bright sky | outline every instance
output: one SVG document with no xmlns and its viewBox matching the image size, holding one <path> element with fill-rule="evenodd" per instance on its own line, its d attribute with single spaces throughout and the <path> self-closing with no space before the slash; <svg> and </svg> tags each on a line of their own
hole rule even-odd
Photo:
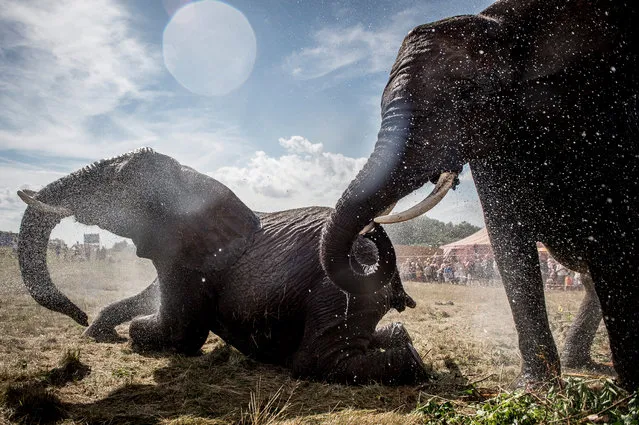
<svg viewBox="0 0 639 425">
<path fill-rule="evenodd" d="M 225 183 L 251 208 L 265 212 L 312 205 L 333 206 L 373 149 L 380 123 L 380 97 L 403 37 L 414 26 L 453 15 L 476 13 L 493 2 L 484 0 L 277 0 L 190 1 L 186 0 L 58 0 L 54 1 L 0 0 L 0 230 L 17 231 L 25 206 L 15 193 L 20 188 L 38 189 L 60 177 L 98 159 L 114 156 L 147 145 Z M 483 225 L 481 210 L 470 174 L 465 170 L 460 187 L 428 214 L 439 220 Z M 52 234 L 72 243 L 88 230 L 67 218 Z M 428 188 L 408 197 L 403 207 L 419 202 Z"/>
</svg>

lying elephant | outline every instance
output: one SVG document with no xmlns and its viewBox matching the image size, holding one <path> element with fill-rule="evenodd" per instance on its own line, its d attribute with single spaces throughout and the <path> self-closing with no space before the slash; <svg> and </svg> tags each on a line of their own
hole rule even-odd
<svg viewBox="0 0 639 425">
<path fill-rule="evenodd" d="M 639 171 L 638 162 L 639 96 L 637 25 L 639 7 L 633 2 L 563 0 L 499 0 L 477 15 L 457 16 L 414 28 L 404 39 L 381 99 L 382 120 L 377 142 L 366 164 L 344 192 L 328 222 L 320 248 L 323 268 L 336 284 L 355 295 L 374 291 L 393 274 L 392 268 L 383 266 L 366 275 L 349 273 L 350 251 L 353 240 L 369 222 L 390 223 L 409 219 L 429 210 L 459 183 L 457 176 L 465 163 L 470 164 L 490 238 L 518 332 L 524 382 L 540 382 L 560 376 L 559 356 L 548 322 L 536 243 L 543 242 L 563 266 L 592 275 L 609 337 L 613 363 L 621 384 L 632 391 L 639 387 L 639 285 Z M 408 211 L 387 216 L 385 210 L 429 181 L 438 182 L 431 197 Z"/>
<path fill-rule="evenodd" d="M 95 337 L 114 335 L 114 326 L 139 314 L 150 314 L 132 321 L 129 332 L 133 344 L 148 349 L 169 349 L 188 354 L 198 352 L 210 330 L 245 354 L 258 360 L 291 367 L 295 376 L 339 382 L 360 383 L 375 381 L 395 384 L 416 382 L 426 377 L 424 366 L 403 326 L 397 323 L 375 330 L 379 321 L 390 308 L 414 307 L 415 303 L 404 291 L 397 271 L 390 283 L 374 293 L 362 296 L 349 296 L 331 283 L 321 267 L 318 254 L 321 230 L 332 209 L 313 207 L 270 213 L 254 213 L 221 183 L 150 149 L 141 149 L 112 159 L 100 161 L 51 183 L 37 193 L 18 192 L 28 204 L 21 225 L 18 252 L 23 280 L 33 298 L 47 308 L 66 314 L 82 325 L 88 325 L 87 316 L 53 285 L 46 264 L 46 250 L 50 232 L 62 217 L 74 215 L 79 222 L 97 226 L 134 241 L 138 256 L 151 259 L 158 273 L 157 280 L 140 294 L 107 307 L 87 332 Z M 393 258 L 393 248 L 378 226 L 370 236 L 359 237 L 352 255 L 374 269 L 379 249 L 386 250 L 384 258 Z"/>
</svg>

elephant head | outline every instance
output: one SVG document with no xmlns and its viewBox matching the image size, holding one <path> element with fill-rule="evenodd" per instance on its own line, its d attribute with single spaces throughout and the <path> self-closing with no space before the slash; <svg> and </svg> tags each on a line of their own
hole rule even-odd
<svg viewBox="0 0 639 425">
<path fill-rule="evenodd" d="M 478 15 L 456 17 L 417 27 L 406 36 L 391 71 L 381 102 L 382 122 L 375 147 L 366 164 L 342 195 L 324 229 L 321 249 L 322 265 L 335 284 L 352 293 L 364 293 L 377 290 L 388 281 L 383 266 L 363 275 L 359 266 L 352 261 L 351 246 L 355 236 L 372 223 L 390 223 L 403 221 L 424 213 L 435 205 L 458 181 L 457 177 L 466 163 L 498 154 L 505 143 L 516 143 L 515 130 L 510 127 L 521 105 L 514 94 L 520 87 L 560 71 L 569 64 L 605 48 L 611 38 L 601 36 L 597 25 L 561 25 L 560 19 L 552 20 L 542 17 L 573 13 L 577 17 L 581 12 L 551 3 L 501 1 Z M 386 215 L 386 211 L 400 199 L 430 181 L 438 184 L 425 201 L 403 213 Z M 544 20 L 551 30 L 560 34 L 561 46 L 544 32 L 533 28 Z"/>
<path fill-rule="evenodd" d="M 72 215 L 83 224 L 96 225 L 117 235 L 132 239 L 136 246 L 138 256 L 151 259 L 156 265 L 168 262 L 178 262 L 184 267 L 203 272 L 224 269 L 234 262 L 252 241 L 254 233 L 260 228 L 259 218 L 225 186 L 213 179 L 179 163 L 169 157 L 145 148 L 110 159 L 102 160 L 51 183 L 36 193 L 28 191 L 19 191 L 18 195 L 28 204 L 21 223 L 18 248 L 19 262 L 24 282 L 30 293 L 37 302 L 50 309 L 66 314 L 82 325 L 87 325 L 87 315 L 57 289 L 51 280 L 46 264 L 46 255 L 49 235 L 61 218 Z"/>
<path fill-rule="evenodd" d="M 469 113 L 472 108 L 494 113 L 501 106 L 488 100 L 512 75 L 504 49 L 500 47 L 498 24 L 488 19 L 468 16 L 417 27 L 409 33 L 401 47 L 382 97 L 382 122 L 375 148 L 364 167 L 350 184 L 340 199 L 324 230 L 321 249 L 322 263 L 333 282 L 349 292 L 366 293 L 376 290 L 388 282 L 381 266 L 357 280 L 349 275 L 362 275 L 352 265 L 351 246 L 354 238 L 372 222 L 387 223 L 396 220 L 402 221 L 423 213 L 443 197 L 448 189 L 455 186 L 471 145 L 481 132 L 490 130 L 470 121 Z M 386 214 L 398 201 L 429 181 L 437 182 L 436 188 L 428 198 L 416 207 L 389 220 Z M 379 226 L 375 226 L 373 234 L 378 233 Z"/>
</svg>

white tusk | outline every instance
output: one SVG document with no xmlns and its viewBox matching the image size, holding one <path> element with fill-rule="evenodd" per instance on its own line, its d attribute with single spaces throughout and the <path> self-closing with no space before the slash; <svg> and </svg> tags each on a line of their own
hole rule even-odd
<svg viewBox="0 0 639 425">
<path fill-rule="evenodd" d="M 372 221 L 364 227 L 358 234 L 363 235 L 371 231 L 374 227 L 375 223 Z M 385 210 L 382 213 L 383 216 L 390 213 L 397 203 L 398 202 L 394 202 Z"/>
<path fill-rule="evenodd" d="M 424 214 L 438 204 L 448 191 L 454 184 L 457 174 L 450 172 L 446 172 L 441 174 L 433 190 L 423 201 L 407 210 L 396 214 L 379 216 L 374 219 L 375 223 L 386 224 L 398 223 L 409 220 Z"/>
<path fill-rule="evenodd" d="M 73 213 L 70 209 L 63 207 L 49 205 L 37 200 L 25 192 L 32 192 L 19 190 L 17 193 L 20 198 L 27 204 L 43 212 L 57 215 L 61 217 L 65 217 L 73 215 Z"/>
</svg>

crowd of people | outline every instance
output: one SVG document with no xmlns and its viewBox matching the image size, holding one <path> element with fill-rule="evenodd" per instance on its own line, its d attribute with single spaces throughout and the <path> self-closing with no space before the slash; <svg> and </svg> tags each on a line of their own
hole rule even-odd
<svg viewBox="0 0 639 425">
<path fill-rule="evenodd" d="M 542 256 L 540 260 L 540 266 L 543 279 L 547 289 L 560 289 L 569 291 L 572 290 L 579 290 L 583 288 L 582 277 L 580 273 L 568 269 L 549 256 L 545 260 Z"/>
<path fill-rule="evenodd" d="M 492 256 L 472 256 L 471 258 L 463 259 L 453 256 L 446 258 L 440 255 L 416 257 L 407 258 L 400 264 L 400 275 L 402 280 L 433 283 L 444 283 L 487 286 L 496 284 L 500 282 L 500 278 L 496 263 Z M 582 277 L 580 273 L 568 269 L 546 254 L 540 256 L 540 268 L 543 281 L 547 289 L 572 290 L 579 290 L 583 288 Z"/>
<path fill-rule="evenodd" d="M 66 244 L 58 242 L 54 244 L 52 248 L 57 258 L 67 261 L 89 261 L 94 260 L 103 261 L 107 259 L 107 248 L 89 244 L 80 244 L 78 241 L 69 248 Z"/>
<path fill-rule="evenodd" d="M 463 260 L 457 257 L 444 258 L 440 255 L 418 258 L 417 257 L 409 258 L 402 262 L 400 266 L 400 275 L 403 280 L 408 280 L 421 282 L 440 283 L 446 283 L 470 285 L 492 285 L 497 283 L 500 279 L 496 264 L 493 258 L 488 256 L 480 257 L 474 257 Z"/>
</svg>

